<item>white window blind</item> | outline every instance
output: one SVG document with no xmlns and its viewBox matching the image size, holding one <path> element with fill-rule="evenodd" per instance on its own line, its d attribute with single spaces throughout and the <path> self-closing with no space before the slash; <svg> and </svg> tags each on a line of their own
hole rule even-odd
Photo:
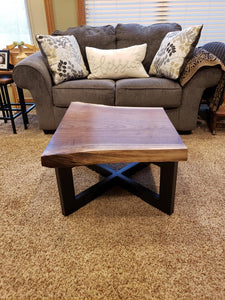
<svg viewBox="0 0 225 300">
<path fill-rule="evenodd" d="M 0 19 L 0 48 L 4 48 L 8 45 L 12 44 L 15 41 L 19 42 L 22 41 L 29 44 L 32 43 L 31 35 L 30 32 L 30 28 L 27 13 L 25 0 L 9 0 L 5 1 L 1 0 Z"/>
<path fill-rule="evenodd" d="M 225 0 L 213 1 L 214 0 L 208 1 L 200 0 L 196 1 L 190 0 L 192 1 L 171 0 L 169 5 L 168 22 L 172 22 L 175 20 L 176 22 L 181 24 L 183 28 L 193 25 L 199 24 L 203 24 L 203 28 L 199 44 L 203 44 L 212 41 L 218 41 L 225 42 Z"/>
<path fill-rule="evenodd" d="M 199 44 L 203 44 L 212 41 L 218 41 L 225 42 L 225 0 L 212 1 L 197 0 L 199 1 L 189 0 L 185 1 L 179 0 L 172 0 L 150 1 L 144 0 L 140 1 L 134 0 L 85 0 L 85 4 L 86 24 L 95 26 L 111 24 L 111 25 L 115 25 L 119 23 L 138 23 L 144 25 L 149 25 L 154 23 L 175 22 L 181 24 L 182 28 L 186 28 L 192 25 L 203 24 L 203 28 L 201 38 Z"/>
</svg>

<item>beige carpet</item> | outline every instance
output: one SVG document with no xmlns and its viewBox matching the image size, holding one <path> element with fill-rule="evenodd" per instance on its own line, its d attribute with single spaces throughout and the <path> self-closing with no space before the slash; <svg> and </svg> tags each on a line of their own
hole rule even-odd
<svg viewBox="0 0 225 300">
<path fill-rule="evenodd" d="M 40 161 L 40 157 L 51 137 L 38 129 L 37 119 L 34 113 L 30 118 L 29 130 L 24 131 L 20 117 L 16 121 L 18 135 L 12 134 L 11 126 L 0 121 L 0 234 L 0 299 L 180 299 L 225 299 L 225 129 L 217 129 L 217 136 L 212 136 L 204 122 L 190 135 L 181 135 L 189 150 L 188 161 L 179 163 L 175 210 L 173 216 L 168 216 L 117 186 L 70 216 L 64 217 L 61 212 L 54 170 L 42 167 Z M 75 184 L 77 192 L 98 181 L 100 176 L 84 167 L 80 167 L 74 170 Z M 158 171 L 157 166 L 142 171 L 136 178 L 144 184 L 157 187 Z"/>
</svg>

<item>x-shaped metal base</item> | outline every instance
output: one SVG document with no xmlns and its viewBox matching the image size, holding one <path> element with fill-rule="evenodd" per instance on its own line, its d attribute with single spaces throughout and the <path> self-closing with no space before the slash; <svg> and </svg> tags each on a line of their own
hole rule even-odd
<svg viewBox="0 0 225 300">
<path fill-rule="evenodd" d="M 160 167 L 160 189 L 158 194 L 140 184 L 128 177 L 134 174 L 149 165 L 149 163 L 132 163 L 117 171 L 112 169 L 106 165 L 101 164 L 99 165 L 90 165 L 88 167 L 105 177 L 104 179 L 82 192 L 75 196 L 75 193 L 73 181 L 72 168 L 55 168 L 59 192 L 62 211 L 63 215 L 69 215 L 99 196 L 114 185 L 118 185 L 124 188 L 133 194 L 139 197 L 146 202 L 166 213 L 169 215 L 173 214 L 177 172 L 178 162 L 163 162 L 157 163 L 153 162 Z"/>
</svg>

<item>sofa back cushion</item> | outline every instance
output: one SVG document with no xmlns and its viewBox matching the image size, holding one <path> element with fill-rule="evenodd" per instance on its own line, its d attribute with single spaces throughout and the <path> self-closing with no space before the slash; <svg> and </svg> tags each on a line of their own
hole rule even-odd
<svg viewBox="0 0 225 300">
<path fill-rule="evenodd" d="M 147 43 L 147 49 L 145 58 L 143 64 L 147 72 L 148 72 L 153 59 L 155 55 L 158 50 L 163 39 L 168 32 L 174 31 L 178 31 L 182 29 L 180 25 L 176 23 L 160 23 L 146 26 L 138 24 L 118 24 L 115 29 L 116 39 L 116 48 L 123 48 L 131 46 L 140 44 Z M 100 45 L 97 47 L 100 48 Z"/>
<path fill-rule="evenodd" d="M 61 31 L 57 30 L 52 33 L 52 35 L 74 35 L 80 47 L 81 53 L 83 57 L 84 61 L 85 64 L 88 70 L 90 71 L 87 60 L 85 48 L 87 46 L 96 48 L 107 49 L 115 49 L 116 47 L 116 42 L 115 29 L 114 27 L 110 25 L 102 26 L 97 26 L 97 27 L 85 25 L 80 25 L 82 26 L 68 28 L 66 31 Z"/>
</svg>

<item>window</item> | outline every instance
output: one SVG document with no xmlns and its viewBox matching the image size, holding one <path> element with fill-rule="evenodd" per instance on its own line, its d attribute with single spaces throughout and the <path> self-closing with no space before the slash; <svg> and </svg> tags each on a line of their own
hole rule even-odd
<svg viewBox="0 0 225 300">
<path fill-rule="evenodd" d="M 167 1 L 150 1 L 142 0 L 144 1 L 130 0 L 122 0 L 114 1 L 110 0 L 106 1 L 102 0 L 87 0 L 85 2 L 86 24 L 91 25 L 104 25 L 108 24 L 115 25 L 122 22 L 125 23 L 129 23 L 150 24 L 158 22 L 162 22 L 166 20 L 167 10 Z"/>
<path fill-rule="evenodd" d="M 19 41 L 17 42 L 23 41 L 26 43 L 31 44 L 32 42 L 29 23 L 27 13 L 25 0 L 8 0 L 6 1 L 1 1 L 0 18 L 0 48 L 4 48 L 8 45 L 12 44 L 15 41 Z"/>
<path fill-rule="evenodd" d="M 145 25 L 149 25 L 154 23 L 167 22 L 175 22 L 181 24 L 183 29 L 191 25 L 204 24 L 201 37 L 199 44 L 203 44 L 212 41 L 218 41 L 225 42 L 225 36 L 224 32 L 225 24 L 225 0 L 219 0 L 217 1 L 213 0 L 209 1 L 199 0 L 196 1 L 192 0 L 163 0 L 159 1 L 135 0 L 85 0 L 84 2 L 86 19 L 86 24 L 96 26 L 110 24 L 115 25 L 118 23 L 137 23 Z"/>
</svg>

